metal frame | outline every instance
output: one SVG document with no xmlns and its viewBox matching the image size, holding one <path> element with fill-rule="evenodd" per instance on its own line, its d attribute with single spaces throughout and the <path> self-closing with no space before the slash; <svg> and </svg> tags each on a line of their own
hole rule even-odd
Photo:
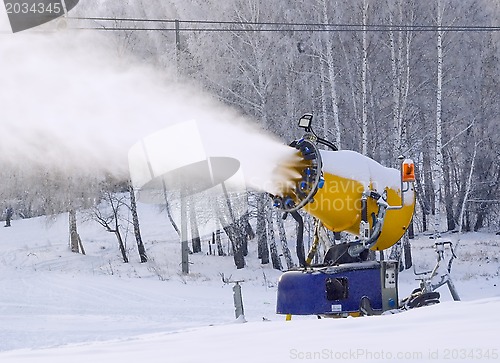
<svg viewBox="0 0 500 363">
<path fill-rule="evenodd" d="M 452 260 L 456 257 L 453 250 L 453 245 L 451 241 L 437 241 L 434 245 L 435 251 L 437 254 L 437 260 L 436 264 L 432 270 L 420 272 L 417 272 L 414 265 L 414 274 L 417 276 L 423 276 L 416 279 L 421 281 L 420 282 L 421 291 L 425 293 L 434 291 L 445 284 L 447 284 L 454 301 L 460 301 L 459 295 L 454 285 L 450 274 L 451 264 Z M 452 253 L 448 264 L 449 268 L 445 268 L 443 272 L 443 267 L 441 264 L 445 259 L 444 252 L 447 245 Z"/>
</svg>

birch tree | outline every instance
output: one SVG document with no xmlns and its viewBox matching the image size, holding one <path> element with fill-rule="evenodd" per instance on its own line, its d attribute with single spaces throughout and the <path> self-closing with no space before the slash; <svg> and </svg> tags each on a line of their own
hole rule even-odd
<svg viewBox="0 0 500 363">
<path fill-rule="evenodd" d="M 335 61 L 333 54 L 333 44 L 331 32 L 325 32 L 324 46 L 325 50 L 324 61 L 327 71 L 329 88 L 330 88 L 331 105 L 333 113 L 333 118 L 335 141 L 337 148 L 341 149 L 341 138 L 340 121 L 337 92 L 337 81 Z M 321 0 L 323 23 L 326 24 L 330 23 L 329 11 L 326 0 Z"/>
<path fill-rule="evenodd" d="M 437 62 L 436 96 L 435 128 L 435 158 L 433 166 L 434 190 L 435 203 L 434 204 L 434 233 L 436 238 L 441 237 L 441 204 L 442 198 L 441 189 L 443 182 L 443 159 L 442 136 L 442 100 L 443 78 L 443 32 L 442 28 L 443 22 L 443 10 L 441 0 L 437 0 L 437 24 L 438 28 L 436 36 Z"/>
<path fill-rule="evenodd" d="M 363 0 L 362 9 L 362 20 L 363 24 L 362 43 L 362 59 L 361 76 L 362 98 L 361 142 L 361 152 L 364 156 L 368 154 L 368 112 L 367 89 L 367 80 L 368 58 L 368 47 L 366 26 L 368 21 L 368 0 Z"/>
<path fill-rule="evenodd" d="M 276 241 L 274 227 L 273 219 L 273 215 L 275 211 L 269 208 L 266 214 L 267 222 L 268 229 L 267 227 L 269 241 L 270 251 L 273 268 L 278 270 L 282 270 L 282 265 L 277 246 Z"/>
<path fill-rule="evenodd" d="M 406 142 L 406 136 L 405 113 L 407 106 L 410 87 L 410 71 L 411 49 L 413 34 L 411 31 L 395 30 L 392 29 L 388 31 L 391 62 L 392 94 L 392 106 L 393 128 L 394 146 L 393 150 L 399 155 L 403 153 L 407 147 Z M 413 3 L 398 1 L 388 1 L 392 8 L 389 9 L 389 24 L 413 24 L 414 20 Z M 406 18 L 403 13 L 403 6 L 410 15 Z"/>
</svg>

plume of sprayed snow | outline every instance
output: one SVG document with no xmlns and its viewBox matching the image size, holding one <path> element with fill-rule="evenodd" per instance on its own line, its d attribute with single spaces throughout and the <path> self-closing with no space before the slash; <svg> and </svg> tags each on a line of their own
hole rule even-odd
<svg viewBox="0 0 500 363">
<path fill-rule="evenodd" d="M 226 156 L 238 159 L 244 168 L 245 177 L 254 188 L 271 190 L 270 184 L 280 183 L 275 168 L 280 162 L 293 154 L 291 150 L 256 127 L 254 123 L 194 87 L 175 82 L 166 70 L 161 72 L 129 60 L 119 59 L 112 50 L 113 44 L 95 33 L 65 31 L 54 33 L 25 32 L 14 34 L 0 32 L 0 163 L 14 163 L 26 168 L 37 167 L 71 174 L 75 172 L 100 173 L 104 172 L 121 178 L 128 174 L 127 153 L 131 146 L 145 136 L 178 122 L 195 119 L 199 123 L 215 125 L 204 138 L 216 144 L 223 138 L 227 145 Z M 5 28 L 5 20 L 0 17 L 0 29 Z"/>
</svg>

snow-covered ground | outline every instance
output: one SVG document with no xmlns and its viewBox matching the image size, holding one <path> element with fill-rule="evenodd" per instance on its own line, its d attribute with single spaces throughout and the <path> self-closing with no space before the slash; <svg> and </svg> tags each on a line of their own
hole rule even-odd
<svg viewBox="0 0 500 363">
<path fill-rule="evenodd" d="M 203 246 L 205 253 L 190 256 L 190 276 L 180 274 L 180 246 L 166 216 L 150 206 L 141 205 L 140 213 L 143 235 L 151 261 L 140 265 L 131 232 L 127 235 L 131 259 L 129 264 L 121 263 L 115 236 L 93 222 L 80 223 L 80 233 L 88 255 L 84 256 L 69 252 L 66 215 L 50 222 L 45 218 L 14 220 L 12 228 L 0 228 L 0 362 L 136 362 L 143 359 L 150 362 L 265 362 L 353 360 L 362 362 L 379 361 L 500 361 L 498 338 L 500 322 L 500 299 L 499 276 L 500 236 L 483 233 L 464 234 L 456 252 L 458 257 L 453 266 L 452 275 L 463 302 L 453 302 L 445 287 L 441 287 L 442 304 L 393 315 L 373 317 L 319 320 L 313 317 L 295 317 L 287 323 L 282 315 L 275 315 L 276 285 L 280 273 L 269 266 L 261 266 L 255 256 L 255 245 L 251 245 L 247 268 L 236 271 L 231 257 L 206 256 L 207 240 Z M 220 273 L 243 280 L 243 297 L 247 324 L 238 324 L 234 318 L 232 287 L 221 282 Z M 418 270 L 430 268 L 435 262 L 432 239 L 421 236 L 412 242 L 415 263 Z M 400 295 L 404 296 L 417 286 L 412 271 L 404 271 L 400 276 Z M 456 234 L 445 237 L 456 241 Z"/>
</svg>

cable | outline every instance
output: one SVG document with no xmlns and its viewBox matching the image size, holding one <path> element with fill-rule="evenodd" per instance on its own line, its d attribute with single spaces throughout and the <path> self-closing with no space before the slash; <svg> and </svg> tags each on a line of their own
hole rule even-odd
<svg viewBox="0 0 500 363">
<path fill-rule="evenodd" d="M 82 20 L 103 21 L 117 21 L 138 22 L 154 22 L 171 23 L 175 23 L 176 20 L 164 19 L 155 19 L 133 18 L 122 18 L 100 17 L 79 17 L 69 16 L 65 18 L 71 20 Z"/>
<path fill-rule="evenodd" d="M 422 29 L 418 28 L 412 28 L 402 29 L 398 28 L 376 29 L 356 29 L 358 28 L 346 29 L 342 28 L 336 29 L 318 29 L 302 28 L 280 29 L 267 29 L 269 28 L 257 29 L 229 28 L 181 28 L 177 29 L 173 28 L 156 28 L 134 27 L 106 27 L 80 27 L 70 28 L 70 30 L 90 30 L 113 31 L 168 31 L 191 32 L 364 32 L 362 31 L 373 32 L 404 31 L 411 32 L 433 32 L 439 30 L 453 32 L 496 32 L 500 31 L 500 27 L 494 27 L 486 29 L 480 28 L 470 28 L 472 29 L 459 28 L 449 29 L 437 27 L 433 29 L 427 28 Z"/>
<path fill-rule="evenodd" d="M 159 23 L 201 25 L 222 25 L 219 27 L 179 27 L 178 31 L 231 32 L 246 32 L 250 31 L 271 32 L 301 32 L 364 31 L 374 32 L 395 31 L 417 31 L 421 32 L 434 31 L 471 32 L 496 31 L 500 31 L 500 26 L 464 25 L 453 26 L 449 25 L 398 25 L 376 24 L 340 24 L 274 22 L 252 22 L 197 20 L 148 19 L 142 18 L 123 18 L 101 17 L 67 17 L 68 20 L 78 20 L 128 22 L 139 23 L 149 22 L 152 23 Z M 78 27 L 72 29 L 81 30 L 116 30 L 129 31 L 133 30 L 140 31 L 175 31 L 175 28 L 151 27 L 94 27 Z M 245 26 L 257 26 L 261 28 L 245 28 Z M 240 28 L 222 26 L 235 25 Z"/>
</svg>

